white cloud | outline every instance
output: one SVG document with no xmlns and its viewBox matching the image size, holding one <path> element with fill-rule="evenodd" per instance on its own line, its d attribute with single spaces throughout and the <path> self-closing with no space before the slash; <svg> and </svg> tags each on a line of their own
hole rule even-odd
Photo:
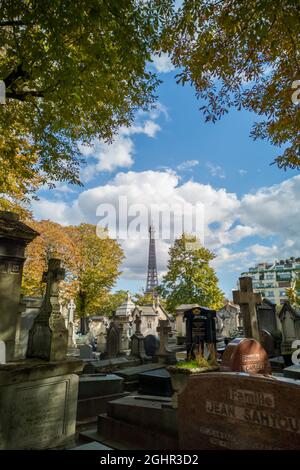
<svg viewBox="0 0 300 470">
<path fill-rule="evenodd" d="M 245 176 L 247 174 L 247 170 L 243 169 L 239 169 L 238 172 L 241 176 Z"/>
<path fill-rule="evenodd" d="M 197 160 L 187 160 L 185 161 L 184 161 L 176 167 L 178 171 L 181 171 L 188 170 L 194 167 L 195 166 L 199 165 L 199 161 Z"/>
<path fill-rule="evenodd" d="M 219 178 L 224 179 L 225 177 L 225 173 L 222 167 L 218 165 L 216 165 L 211 162 L 207 162 L 206 165 L 207 168 L 211 175 Z"/>
<path fill-rule="evenodd" d="M 240 272 L 260 261 L 271 261 L 277 258 L 299 255 L 300 249 L 299 229 L 300 225 L 300 176 L 296 176 L 281 183 L 267 188 L 262 188 L 255 193 L 244 195 L 240 200 L 235 193 L 228 192 L 225 188 L 217 189 L 210 185 L 192 181 L 183 183 L 174 171 L 152 171 L 119 173 L 107 184 L 83 191 L 73 203 L 55 202 L 44 199 L 33 202 L 34 215 L 38 218 L 48 218 L 63 224 L 75 224 L 83 222 L 97 223 L 96 209 L 101 202 L 116 205 L 120 196 L 127 196 L 128 206 L 137 203 L 150 207 L 153 203 L 162 207 L 167 203 L 192 203 L 203 202 L 205 209 L 205 245 L 218 255 L 213 265 L 221 272 L 236 272 L 237 278 Z M 127 258 L 123 267 L 124 272 L 123 277 L 128 279 L 145 280 L 148 251 L 148 241 L 144 240 L 127 240 L 122 243 Z M 158 269 L 161 273 L 165 270 L 168 256 L 169 242 L 162 240 L 157 240 Z M 235 245 L 243 239 L 243 249 Z"/>
<path fill-rule="evenodd" d="M 166 53 L 162 53 L 159 55 L 153 55 L 152 58 L 152 64 L 157 71 L 157 72 L 162 73 L 168 73 L 174 70 L 175 68 L 173 64 L 172 63 L 170 56 Z"/>
<path fill-rule="evenodd" d="M 150 138 L 154 138 L 161 129 L 160 125 L 155 121 L 162 115 L 167 119 L 167 110 L 162 104 L 158 103 L 148 113 L 144 112 L 137 113 L 137 117 L 135 123 L 130 127 L 121 127 L 118 133 L 112 142 L 108 143 L 101 140 L 95 140 L 92 145 L 80 145 L 79 147 L 82 154 L 86 161 L 81 172 L 81 178 L 84 183 L 90 181 L 102 172 L 113 172 L 119 168 L 130 168 L 134 163 L 134 158 L 135 148 L 132 136 L 138 134 L 143 134 Z"/>
</svg>

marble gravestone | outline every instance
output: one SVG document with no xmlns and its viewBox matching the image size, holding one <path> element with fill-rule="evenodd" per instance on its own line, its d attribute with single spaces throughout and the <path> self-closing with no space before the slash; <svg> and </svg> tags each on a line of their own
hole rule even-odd
<svg viewBox="0 0 300 470">
<path fill-rule="evenodd" d="M 187 360 L 194 359 L 196 355 L 205 356 L 205 350 L 206 348 L 211 359 L 216 359 L 216 311 L 200 306 L 195 308 L 186 310 L 184 314 L 184 318 L 186 322 L 186 338 Z"/>
<path fill-rule="evenodd" d="M 268 357 L 268 354 L 258 341 L 250 338 L 236 338 L 229 343 L 223 354 L 220 368 L 221 372 L 245 372 L 251 374 L 265 374 L 263 375 L 271 374 L 271 368 Z"/>
<path fill-rule="evenodd" d="M 20 297 L 22 277 L 23 266 L 25 258 L 24 255 L 26 246 L 38 235 L 38 233 L 20 221 L 17 214 L 10 212 L 0 211 L 0 339 L 6 343 L 6 358 L 7 362 L 14 360 L 16 331 L 18 322 Z"/>
<path fill-rule="evenodd" d="M 179 396 L 178 409 L 179 449 L 188 450 L 224 450 L 228 449 L 241 450 L 300 450 L 300 386 L 298 382 L 293 380 L 236 373 L 208 373 L 190 376 L 188 384 L 184 390 Z"/>
</svg>

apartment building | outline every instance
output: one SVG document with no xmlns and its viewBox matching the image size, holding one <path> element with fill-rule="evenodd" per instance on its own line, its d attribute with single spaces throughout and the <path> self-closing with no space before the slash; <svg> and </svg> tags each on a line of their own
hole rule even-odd
<svg viewBox="0 0 300 470">
<path fill-rule="evenodd" d="M 250 268 L 248 272 L 244 272 L 240 275 L 252 277 L 253 288 L 255 292 L 260 292 L 264 298 L 268 299 L 275 304 L 282 305 L 287 300 L 286 289 L 291 286 L 292 282 L 300 279 L 300 258 L 291 257 L 290 259 L 275 261 L 272 263 L 259 263 L 254 267 Z M 300 296 L 300 291 L 298 293 Z"/>
</svg>

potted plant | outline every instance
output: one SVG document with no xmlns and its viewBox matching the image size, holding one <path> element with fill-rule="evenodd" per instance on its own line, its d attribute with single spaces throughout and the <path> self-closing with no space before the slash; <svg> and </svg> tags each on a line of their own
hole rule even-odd
<svg viewBox="0 0 300 470">
<path fill-rule="evenodd" d="M 171 381 L 173 390 L 172 402 L 174 407 L 177 408 L 178 404 L 178 395 L 183 391 L 186 386 L 190 376 L 208 372 L 218 371 L 219 367 L 216 358 L 215 353 L 212 358 L 208 360 L 204 358 L 202 354 L 196 352 L 195 357 L 196 358 L 185 361 L 180 361 L 175 365 L 171 365 L 167 367 L 171 377 Z"/>
</svg>

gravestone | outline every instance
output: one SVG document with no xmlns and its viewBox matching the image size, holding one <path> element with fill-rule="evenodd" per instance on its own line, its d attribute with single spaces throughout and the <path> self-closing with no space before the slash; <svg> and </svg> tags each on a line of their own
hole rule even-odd
<svg viewBox="0 0 300 470">
<path fill-rule="evenodd" d="M 107 335 L 106 354 L 108 358 L 112 358 L 117 356 L 120 354 L 121 348 L 122 329 L 121 328 L 116 322 L 112 321 L 107 331 Z"/>
<path fill-rule="evenodd" d="M 186 323 L 186 336 L 187 360 L 194 359 L 198 353 L 204 357 L 205 347 L 206 347 L 211 357 L 215 359 L 216 353 L 216 311 L 203 307 L 198 307 L 185 311 L 184 316 Z"/>
<path fill-rule="evenodd" d="M 68 331 L 68 347 L 71 348 L 75 348 L 76 346 L 76 337 L 75 320 L 74 322 L 76 306 L 74 301 L 75 300 L 71 299 L 67 306 L 68 308 L 68 327 L 67 325 Z"/>
<path fill-rule="evenodd" d="M 28 345 L 29 332 L 33 325 L 35 319 L 39 313 L 42 303 L 42 298 L 38 297 L 23 297 L 23 303 L 25 304 L 25 308 L 21 313 L 19 319 L 17 330 L 16 338 L 15 359 L 22 359 L 26 358 Z"/>
<path fill-rule="evenodd" d="M 152 357 L 156 356 L 158 354 L 159 346 L 160 343 L 158 338 L 155 336 L 150 334 L 145 337 L 144 343 L 145 351 L 147 356 Z"/>
<path fill-rule="evenodd" d="M 293 365 L 292 365 L 283 369 L 283 376 L 288 378 L 300 381 L 300 364 L 295 364 Z"/>
<path fill-rule="evenodd" d="M 178 410 L 179 448 L 186 450 L 219 450 L 223 449 L 248 450 L 300 450 L 300 385 L 295 381 L 287 379 L 266 377 L 235 373 L 210 373 L 190 376 L 188 384 L 184 390 L 179 396 Z"/>
<path fill-rule="evenodd" d="M 265 330 L 260 330 L 260 342 L 263 347 L 266 351 L 269 357 L 274 357 L 276 352 L 276 344 L 274 339 L 272 335 L 269 331 Z"/>
<path fill-rule="evenodd" d="M 5 364 L 6 362 L 6 345 L 4 341 L 0 340 L 0 364 Z"/>
<path fill-rule="evenodd" d="M 169 354 L 168 347 L 168 343 L 169 333 L 171 332 L 171 328 L 169 325 L 169 321 L 167 320 L 159 320 L 159 323 L 157 329 L 157 333 L 158 331 L 160 341 L 159 345 L 158 356 L 163 358 L 168 356 Z"/>
<path fill-rule="evenodd" d="M 37 233 L 19 221 L 17 216 L 13 214 L 1 214 L 0 219 L 0 340 L 4 340 L 9 359 L 6 364 L 0 364 L 0 449 L 25 449 L 41 449 L 62 447 L 71 443 L 75 435 L 78 382 L 78 375 L 82 369 L 82 361 L 66 359 L 63 349 L 55 350 L 56 346 L 62 345 L 63 333 L 58 327 L 60 323 L 60 316 L 58 300 L 58 277 L 47 279 L 47 287 L 43 305 L 48 308 L 47 313 L 40 321 L 34 324 L 31 330 L 34 334 L 39 332 L 33 329 L 36 324 L 43 334 L 43 327 L 50 328 L 50 356 L 44 355 L 42 361 L 37 353 L 38 345 L 43 352 L 47 351 L 48 344 L 31 342 L 33 358 L 13 362 L 15 346 L 16 328 L 18 317 L 24 306 L 20 299 L 20 289 L 22 278 L 22 268 L 24 261 L 24 250 L 29 241 L 35 237 Z M 51 272 L 51 263 L 49 263 L 49 272 Z M 61 317 L 64 330 L 64 321 Z"/>
<path fill-rule="evenodd" d="M 258 341 L 251 338 L 237 338 L 229 343 L 223 354 L 220 368 L 221 372 L 246 372 L 250 374 L 271 374 L 271 367 L 269 362 L 267 353 Z"/>
<path fill-rule="evenodd" d="M 6 358 L 7 362 L 14 360 L 16 330 L 18 321 L 23 266 L 25 258 L 24 255 L 26 246 L 38 235 L 38 233 L 20 221 L 17 214 L 9 212 L 0 211 L 0 339 L 6 343 Z"/>
<path fill-rule="evenodd" d="M 162 368 L 162 369 L 155 370 L 141 373 L 139 376 L 139 393 L 143 395 L 149 395 L 158 396 L 171 397 L 173 392 L 170 374 L 166 369 Z"/>
<path fill-rule="evenodd" d="M 281 350 L 283 353 L 291 350 L 293 342 L 297 339 L 300 339 L 300 313 L 298 309 L 293 308 L 289 302 L 285 302 L 282 307 L 279 314 L 279 318 L 281 322 L 282 330 L 282 339 Z"/>
<path fill-rule="evenodd" d="M 136 315 L 136 318 L 134 322 L 136 327 L 135 332 L 131 337 L 131 356 L 140 358 L 143 361 L 149 359 L 146 354 L 144 345 L 144 341 L 145 339 L 141 332 L 141 319 L 140 315 Z"/>
<path fill-rule="evenodd" d="M 250 277 L 240 277 L 239 280 L 240 285 L 240 289 L 238 292 L 237 290 L 233 291 L 233 299 L 234 303 L 240 305 L 243 322 L 243 326 L 245 337 L 249 338 L 253 338 L 260 341 L 258 324 L 257 317 L 256 306 L 261 303 L 262 297 L 260 293 L 253 293 L 252 278 Z"/>
<path fill-rule="evenodd" d="M 91 346 L 87 344 L 84 344 L 79 346 L 79 353 L 80 359 L 93 359 L 93 351 Z"/>
<path fill-rule="evenodd" d="M 263 299 L 262 303 L 258 305 L 257 306 L 257 314 L 258 326 L 260 331 L 263 330 L 269 331 L 271 333 L 277 330 L 278 329 L 276 319 L 276 305 L 267 299 Z"/>
<path fill-rule="evenodd" d="M 13 450 L 20 449 L 24 450 L 33 449 L 46 449 L 72 444 L 75 433 L 78 384 L 79 379 L 77 373 L 81 371 L 81 362 L 76 360 L 60 363 L 43 362 L 34 361 L 33 363 L 29 360 L 19 365 L 15 362 L 0 366 L 0 449 Z"/>
<path fill-rule="evenodd" d="M 59 283 L 64 279 L 65 271 L 61 267 L 61 262 L 59 259 L 51 258 L 48 263 L 48 271 L 44 273 L 43 280 L 46 284 L 46 289 L 41 308 L 39 313 L 34 322 L 29 334 L 27 357 L 32 358 L 37 358 L 54 361 L 62 360 L 66 358 L 68 343 L 68 332 L 65 326 L 64 318 L 61 314 L 58 298 L 59 294 Z"/>
</svg>

